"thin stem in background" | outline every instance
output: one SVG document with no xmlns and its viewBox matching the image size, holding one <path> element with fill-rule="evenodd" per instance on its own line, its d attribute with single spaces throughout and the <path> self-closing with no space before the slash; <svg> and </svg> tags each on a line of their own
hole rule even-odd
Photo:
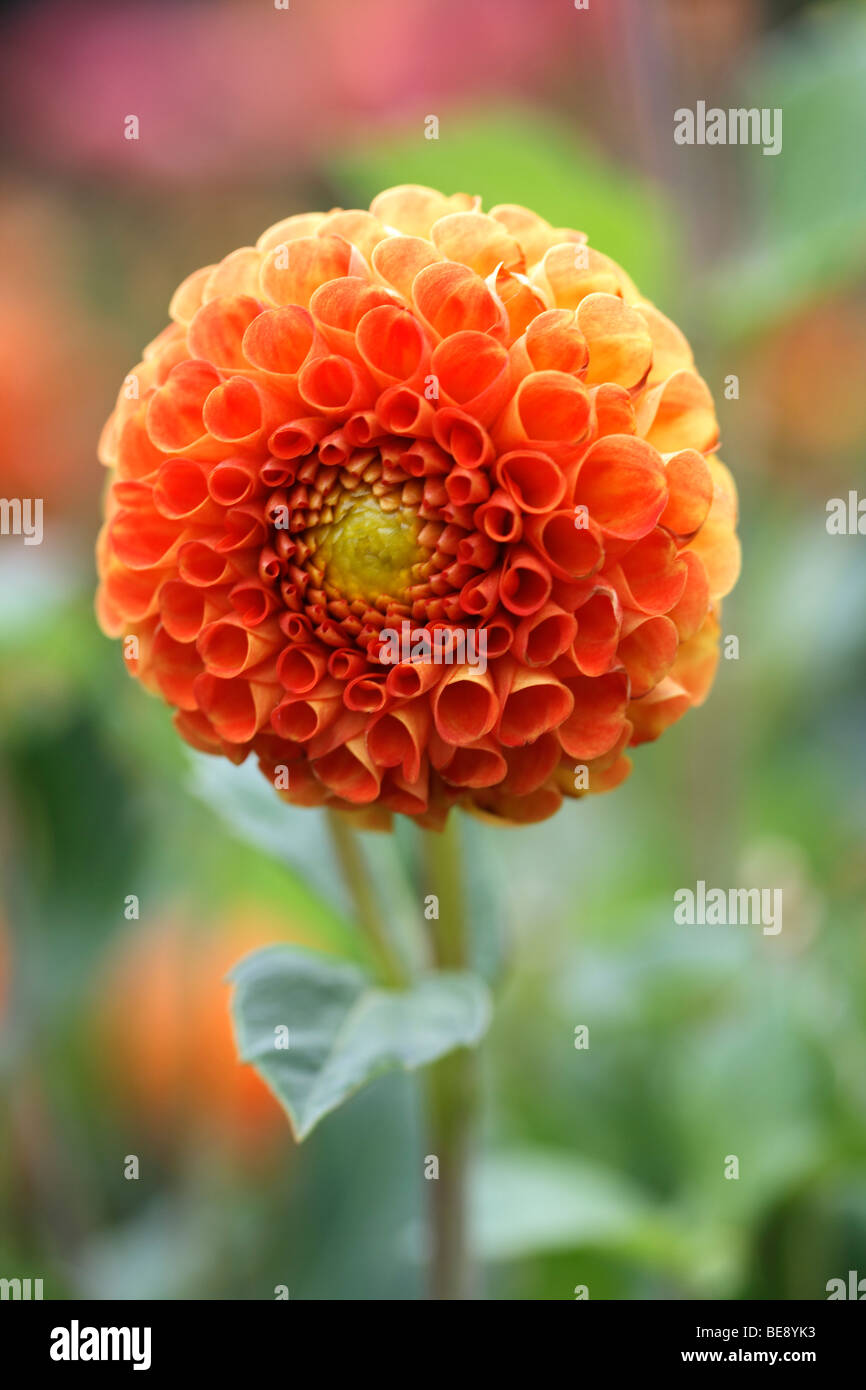
<svg viewBox="0 0 866 1390">
<path fill-rule="evenodd" d="M 345 883 L 354 904 L 359 924 L 365 933 L 377 961 L 384 983 L 392 987 L 399 987 L 405 983 L 404 971 L 392 948 L 382 925 L 382 914 L 379 908 L 375 889 L 367 870 L 360 843 L 346 815 L 328 808 L 326 814 L 335 851 Z"/>
<path fill-rule="evenodd" d="M 466 1300 L 473 1297 L 472 1261 L 468 1243 L 468 1175 L 477 1105 L 476 1057 L 471 1049 L 461 1048 L 436 1061 L 429 1070 L 430 1152 L 438 1158 L 438 1178 L 431 1181 L 432 1251 L 430 1273 L 430 1297 L 436 1300 Z M 435 962 L 440 970 L 461 970 L 468 966 L 468 938 L 461 869 L 459 831 L 456 812 L 451 812 L 444 832 L 424 831 L 424 891 L 438 895 L 439 918 L 431 922 Z"/>
</svg>

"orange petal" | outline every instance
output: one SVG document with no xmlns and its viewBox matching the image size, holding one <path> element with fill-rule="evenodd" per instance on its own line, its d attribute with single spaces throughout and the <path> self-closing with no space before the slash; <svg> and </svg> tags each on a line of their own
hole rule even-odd
<svg viewBox="0 0 866 1390">
<path fill-rule="evenodd" d="M 374 381 L 381 388 L 403 383 L 417 387 L 422 384 L 428 368 L 430 357 L 430 346 L 414 315 L 407 309 L 392 304 L 371 308 L 363 314 L 357 326 L 356 339 L 358 351 Z"/>
<path fill-rule="evenodd" d="M 320 237 L 299 238 L 276 246 L 266 254 L 262 263 L 259 281 L 261 296 L 275 305 L 298 305 L 307 308 L 315 291 L 326 282 L 342 276 L 366 276 L 366 264 L 357 249 L 341 237 L 332 236 Z"/>
<path fill-rule="evenodd" d="M 530 516 L 526 518 L 525 536 L 546 560 L 551 572 L 555 577 L 566 580 L 587 577 L 600 567 L 604 556 L 599 529 L 592 521 L 585 527 L 576 526 L 572 511 L 562 510 L 546 516 Z"/>
<path fill-rule="evenodd" d="M 516 204 L 500 204 L 493 207 L 490 212 L 490 217 L 501 223 L 522 248 L 527 264 L 531 266 L 540 259 L 550 247 L 565 239 L 550 224 L 531 210 Z M 585 240 L 582 234 L 576 232 L 572 234 L 576 240 Z"/>
<path fill-rule="evenodd" d="M 616 743 L 621 734 L 628 700 L 628 682 L 624 672 L 614 672 L 595 678 L 583 676 L 568 679 L 567 684 L 574 698 L 574 710 L 558 731 L 563 750 L 570 756 L 583 760 L 596 758 L 609 751 Z"/>
<path fill-rule="evenodd" d="M 449 260 L 467 265 L 483 277 L 488 277 L 500 264 L 508 271 L 524 271 L 525 265 L 523 253 L 519 245 L 500 222 L 480 212 L 452 213 L 437 220 L 430 229 L 430 237 L 439 252 Z"/>
<path fill-rule="evenodd" d="M 713 484 L 709 468 L 702 454 L 692 448 L 676 453 L 664 462 L 669 491 L 669 499 L 659 523 L 678 536 L 693 535 L 703 524 L 709 511 L 713 496 Z"/>
<path fill-rule="evenodd" d="M 496 731 L 501 742 L 508 747 L 515 747 L 532 742 L 545 733 L 560 726 L 571 714 L 574 702 L 572 692 L 551 673 L 531 670 L 521 666 L 509 656 L 497 662 L 495 667 L 496 687 L 501 709 Z"/>
<path fill-rule="evenodd" d="M 420 270 L 413 283 L 412 298 L 417 311 L 438 337 L 445 339 L 459 331 L 470 330 L 482 333 L 496 332 L 501 338 L 507 336 L 508 326 L 503 307 L 491 293 L 484 279 L 469 268 L 455 263 L 443 261 Z"/>
<path fill-rule="evenodd" d="M 374 198 L 370 206 L 370 213 L 387 228 L 393 228 L 409 236 L 424 237 L 429 236 L 433 223 L 451 213 L 473 210 L 479 200 L 465 194 L 458 194 L 448 197 L 427 186 L 405 184 L 385 190 Z"/>
<path fill-rule="evenodd" d="M 393 235 L 378 244 L 372 254 L 372 266 L 378 276 L 392 286 L 408 302 L 412 302 L 414 282 L 420 271 L 442 259 L 437 250 L 430 241 L 418 237 Z"/>
<path fill-rule="evenodd" d="M 632 699 L 637 699 L 648 693 L 671 668 L 678 650 L 678 637 L 676 627 L 670 619 L 664 616 L 656 616 L 639 623 L 619 644 L 618 654 L 630 678 Z"/>
<path fill-rule="evenodd" d="M 706 384 L 694 371 L 680 369 L 645 395 L 637 410 L 637 432 L 662 453 L 672 453 L 689 448 L 705 453 L 717 444 L 719 432 L 712 397 Z"/>
<path fill-rule="evenodd" d="M 634 544 L 620 560 L 620 569 L 626 585 L 625 601 L 647 614 L 656 615 L 669 612 L 681 598 L 685 588 L 688 570 L 685 563 L 680 557 L 673 539 L 658 527 Z"/>
<path fill-rule="evenodd" d="M 586 339 L 589 357 L 585 380 L 589 385 L 610 382 L 629 388 L 634 387 L 646 377 L 652 358 L 652 342 L 646 322 L 639 313 L 613 294 L 593 293 L 583 298 L 576 312 L 577 322 Z"/>
<path fill-rule="evenodd" d="M 354 334 L 360 321 L 369 310 L 384 305 L 395 305 L 395 296 L 387 288 L 370 283 L 367 279 L 357 276 L 345 276 L 326 282 L 315 291 L 310 302 L 310 312 L 328 345 L 334 352 L 360 360 Z"/>
<path fill-rule="evenodd" d="M 465 666 L 460 666 L 452 669 L 438 685 L 432 697 L 432 709 L 436 728 L 441 738 L 447 742 L 459 746 L 474 742 L 489 732 L 496 723 L 499 707 L 492 679 L 489 673 Z"/>
<path fill-rule="evenodd" d="M 500 412 L 508 397 L 511 387 L 508 355 L 504 347 L 486 334 L 472 331 L 455 332 L 439 344 L 433 353 L 430 366 L 439 383 L 440 400 L 447 406 L 457 407 L 488 427 Z"/>
<path fill-rule="evenodd" d="M 587 507 L 592 520 L 612 535 L 626 539 L 637 539 L 646 534 L 656 525 L 667 503 L 667 486 L 661 459 L 657 451 L 644 441 L 628 435 L 612 435 L 597 441 L 588 451 L 581 465 L 575 489 L 575 501 Z"/>
</svg>

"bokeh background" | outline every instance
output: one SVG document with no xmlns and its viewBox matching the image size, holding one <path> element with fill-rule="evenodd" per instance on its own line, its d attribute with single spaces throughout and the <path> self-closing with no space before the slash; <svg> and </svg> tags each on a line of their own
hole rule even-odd
<svg viewBox="0 0 866 1390">
<path fill-rule="evenodd" d="M 299 1148 L 257 1077 L 234 1062 L 224 971 L 252 946 L 289 939 L 352 955 L 360 949 L 332 881 L 317 812 L 292 813 L 243 772 L 192 756 L 171 731 L 169 713 L 126 677 L 119 649 L 99 635 L 92 616 L 92 550 L 103 483 L 94 444 L 124 374 L 165 322 L 168 298 L 179 280 L 297 210 L 363 205 L 383 186 L 408 180 L 530 205 L 553 223 L 583 228 L 687 333 L 718 403 L 724 456 L 741 487 L 744 569 L 722 623 L 739 641 L 739 659 L 722 661 L 711 701 L 637 756 L 633 777 L 613 795 L 567 805 L 551 823 L 512 832 L 467 826 L 477 950 L 497 968 L 498 1012 L 484 1052 L 483 1150 L 472 1200 L 487 1299 L 569 1299 L 585 1283 L 592 1298 L 824 1298 L 828 1279 L 866 1270 L 866 623 L 866 537 L 827 535 L 826 501 L 866 487 L 866 14 L 861 4 L 754 0 L 563 0 L 293 0 L 285 12 L 264 0 L 32 0 L 3 8 L 0 41 L 0 495 L 44 497 L 45 542 L 0 541 L 0 1276 L 43 1277 L 46 1297 L 259 1298 L 401 1299 L 423 1296 L 425 1135 L 416 1082 L 391 1075 L 356 1097 Z M 671 895 L 699 878 L 721 886 L 757 884 L 784 888 L 784 929 L 676 927 Z M 783 152 L 674 145 L 673 110 L 696 103 L 783 108 Z M 404 833 L 369 848 L 394 913 L 421 914 L 399 876 L 414 842 Z M 140 140 L 122 138 L 127 115 L 140 118 Z M 590 1027 L 590 1049 L 574 1050 L 577 1025 Z M 740 1180 L 723 1178 L 729 1154 L 740 1157 Z M 139 920 L 124 917 L 128 894 L 140 898 Z M 426 116 L 439 117 L 439 140 L 425 139 Z"/>
</svg>

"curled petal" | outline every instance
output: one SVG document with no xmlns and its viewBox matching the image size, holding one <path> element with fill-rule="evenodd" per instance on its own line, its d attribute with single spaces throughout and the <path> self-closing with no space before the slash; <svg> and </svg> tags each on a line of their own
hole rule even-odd
<svg viewBox="0 0 866 1390">
<path fill-rule="evenodd" d="M 621 735 L 628 703 L 628 678 L 624 672 L 612 672 L 596 678 L 582 676 L 568 679 L 566 683 L 573 696 L 574 704 L 572 713 L 559 729 L 559 737 L 565 753 L 580 760 L 594 759 L 606 753 L 614 746 Z"/>
<path fill-rule="evenodd" d="M 477 788 L 491 787 L 502 781 L 507 771 L 507 763 L 502 751 L 493 738 L 487 737 L 451 750 L 439 770 L 445 781 L 454 787 Z"/>
<path fill-rule="evenodd" d="M 559 763 L 562 751 L 558 738 L 553 733 L 545 733 L 531 744 L 509 749 L 507 755 L 508 772 L 501 784 L 502 791 L 517 797 L 524 797 L 536 791 L 546 783 Z"/>
<path fill-rule="evenodd" d="M 205 714 L 219 737 L 230 743 L 244 744 L 251 741 L 267 723 L 274 705 L 274 686 L 270 683 L 253 681 L 246 677 L 221 679 L 205 671 L 194 680 L 194 692 L 199 709 Z"/>
<path fill-rule="evenodd" d="M 669 492 L 668 503 L 660 519 L 660 524 L 676 535 L 687 536 L 694 534 L 703 524 L 709 511 L 713 496 L 713 481 L 704 456 L 695 450 L 685 449 L 665 460 L 665 471 Z"/>
<path fill-rule="evenodd" d="M 530 667 L 551 666 L 571 645 L 577 633 L 577 618 L 549 601 L 539 610 L 523 619 L 515 629 L 511 649 L 515 658 Z"/>
<path fill-rule="evenodd" d="M 525 513 L 549 513 L 562 501 L 566 486 L 566 478 L 558 464 L 547 454 L 540 451 L 516 450 L 500 455 L 496 468 L 497 481 L 508 490 Z"/>
<path fill-rule="evenodd" d="M 666 677 L 649 693 L 630 707 L 629 714 L 632 727 L 631 742 L 635 746 L 645 742 L 654 741 L 671 725 L 681 718 L 692 705 L 691 696 L 673 679 Z"/>
<path fill-rule="evenodd" d="M 574 375 L 582 373 L 588 362 L 588 347 L 586 339 L 578 324 L 574 310 L 554 309 L 543 312 L 533 319 L 526 330 L 524 350 L 532 371 L 556 371 Z"/>
<path fill-rule="evenodd" d="M 488 427 L 506 403 L 510 390 L 510 375 L 508 354 L 502 345 L 484 333 L 464 331 L 452 334 L 436 348 L 432 356 L 431 369 L 438 380 L 441 399 L 448 405 L 458 408 Z"/>
<path fill-rule="evenodd" d="M 452 669 L 435 689 L 432 702 L 432 711 L 436 729 L 442 739 L 449 743 L 460 746 L 477 741 L 492 730 L 499 713 L 498 701 L 490 673 L 466 666 L 460 666 Z"/>
<path fill-rule="evenodd" d="M 205 402 L 201 414 L 210 438 L 237 448 L 250 447 L 262 440 L 266 440 L 284 414 L 284 403 L 278 395 L 263 386 L 257 385 L 244 376 L 233 376 L 211 390 Z"/>
<path fill-rule="evenodd" d="M 198 637 L 204 627 L 222 611 L 222 605 L 208 598 L 206 591 L 189 585 L 177 578 L 164 582 L 159 591 L 159 608 L 163 629 L 176 643 L 191 643 Z M 194 673 L 198 675 L 203 663 L 197 659 L 194 663 Z"/>
<path fill-rule="evenodd" d="M 496 729 L 497 736 L 506 747 L 514 747 L 533 742 L 543 734 L 562 725 L 570 716 L 574 703 L 571 690 L 549 672 L 527 670 L 509 656 L 496 663 L 496 687 L 500 708 L 500 714 Z"/>
<path fill-rule="evenodd" d="M 354 804 L 366 804 L 375 800 L 379 792 L 381 781 L 381 772 L 368 754 L 363 737 L 356 737 L 325 755 L 316 759 L 313 765 L 317 778 L 329 789 L 344 800 Z"/>
<path fill-rule="evenodd" d="M 430 231 L 430 237 L 442 256 L 451 261 L 466 265 L 485 278 L 501 265 L 507 271 L 522 271 L 525 267 L 524 255 L 520 246 L 500 222 L 480 212 L 459 212 L 450 214 L 436 221 Z"/>
<path fill-rule="evenodd" d="M 306 213 L 293 215 L 274 224 L 262 234 L 257 243 L 257 249 L 262 253 L 266 253 L 281 245 L 294 240 L 313 237 L 324 220 L 325 215 L 321 213 Z"/>
<path fill-rule="evenodd" d="M 207 432 L 202 416 L 204 405 L 209 395 L 220 383 L 219 374 L 210 363 L 194 359 L 177 364 L 169 374 L 167 380 L 151 397 L 147 407 L 147 432 L 152 443 L 166 453 L 178 453 L 205 445 Z"/>
<path fill-rule="evenodd" d="M 577 634 L 573 649 L 575 662 L 580 672 L 586 676 L 600 677 L 609 670 L 617 652 L 621 629 L 622 610 L 615 592 L 599 586 L 581 606 L 577 614 Z"/>
<path fill-rule="evenodd" d="M 553 582 L 549 570 L 539 555 L 527 546 L 519 545 L 511 548 L 506 557 L 499 585 L 499 594 L 505 608 L 521 617 L 536 612 L 543 607 L 550 595 Z"/>
<path fill-rule="evenodd" d="M 682 596 L 686 584 L 687 568 L 672 538 L 660 528 L 656 528 L 632 546 L 620 560 L 621 575 L 625 582 L 625 601 L 649 615 L 664 614 L 674 607 Z"/>
<path fill-rule="evenodd" d="M 628 298 L 638 298 L 636 290 L 620 267 L 606 256 L 581 242 L 568 242 L 548 248 L 541 262 L 531 271 L 530 279 L 549 295 L 551 304 L 561 308 L 574 310 L 587 295 L 594 293 L 620 295 L 629 290 Z"/>
<path fill-rule="evenodd" d="M 646 386 L 655 386 L 680 369 L 692 369 L 694 365 L 693 355 L 685 337 L 673 322 L 652 305 L 642 301 L 634 306 L 646 323 L 652 340 L 653 352 L 652 366 L 646 382 Z"/>
<path fill-rule="evenodd" d="M 342 237 L 334 236 L 300 238 L 276 245 L 263 257 L 259 279 L 259 296 L 274 305 L 294 305 L 308 308 L 313 295 L 320 286 L 338 277 L 367 275 L 366 263 L 358 250 Z"/>
<path fill-rule="evenodd" d="M 316 290 L 310 301 L 310 313 L 328 346 L 336 353 L 361 361 L 354 338 L 361 320 L 370 309 L 383 306 L 395 306 L 395 296 L 389 289 L 369 282 L 365 277 L 345 276 L 325 283 Z"/>
<path fill-rule="evenodd" d="M 509 543 L 518 540 L 522 533 L 523 528 L 520 510 L 513 497 L 502 488 L 495 491 L 489 499 L 476 510 L 474 518 L 475 525 L 494 541 L 500 543 Z"/>
<path fill-rule="evenodd" d="M 585 379 L 588 384 L 612 383 L 631 388 L 642 382 L 647 375 L 652 359 L 652 342 L 645 318 L 615 295 L 594 292 L 583 299 L 576 310 L 577 322 L 586 340 L 589 356 Z"/>
<path fill-rule="evenodd" d="M 408 309 L 392 305 L 383 305 L 367 311 L 358 323 L 356 337 L 358 351 L 374 381 L 381 388 L 403 383 L 416 387 L 423 383 L 429 360 L 429 345 L 420 325 Z"/>
<path fill-rule="evenodd" d="M 489 434 L 478 420 L 464 410 L 452 406 L 438 409 L 434 415 L 433 430 L 434 439 L 441 449 L 451 454 L 459 467 L 466 469 L 482 467 L 493 459 L 494 449 Z"/>
<path fill-rule="evenodd" d="M 207 624 L 197 638 L 197 649 L 206 669 L 214 675 L 225 678 L 236 677 L 248 672 L 273 656 L 281 640 L 276 622 L 253 629 L 247 628 L 238 617 L 234 616 Z M 194 591 L 199 595 L 203 594 L 201 590 Z"/>
<path fill-rule="evenodd" d="M 483 279 L 469 268 L 443 260 L 420 270 L 413 283 L 412 295 L 415 308 L 437 337 L 445 339 L 458 332 L 469 331 L 484 333 L 494 332 L 503 337 L 507 334 L 507 319 L 501 306 Z"/>
<path fill-rule="evenodd" d="M 379 397 L 376 406 L 376 419 L 384 432 L 414 437 L 433 435 L 435 414 L 432 404 L 415 390 L 404 384 L 397 384 L 386 389 Z"/>
<path fill-rule="evenodd" d="M 294 377 L 310 354 L 315 341 L 315 324 L 309 311 L 296 305 L 288 305 L 281 308 L 263 311 L 249 323 L 243 337 L 243 356 L 249 364 L 269 374 Z"/>
<path fill-rule="evenodd" d="M 598 570 L 604 556 L 601 534 L 597 525 L 591 520 L 585 525 L 578 525 L 578 519 L 570 511 L 561 510 L 545 515 L 533 515 L 526 518 L 525 537 L 545 560 L 552 575 L 563 580 L 584 578 Z"/>
<path fill-rule="evenodd" d="M 714 498 L 708 517 L 690 546 L 691 551 L 699 557 L 707 575 L 711 597 L 716 600 L 726 595 L 735 584 L 739 574 L 741 562 L 741 547 L 734 528 L 736 517 L 736 500 L 728 471 L 718 459 L 709 460 L 714 486 Z"/>
<path fill-rule="evenodd" d="M 527 264 L 531 266 L 542 258 L 548 248 L 563 239 L 557 229 L 552 228 L 550 224 L 531 210 L 517 204 L 498 204 L 491 209 L 490 217 L 501 223 L 522 248 Z M 575 232 L 570 234 L 577 241 L 585 241 L 583 234 Z"/>
<path fill-rule="evenodd" d="M 360 210 L 337 210 L 322 218 L 315 229 L 318 236 L 335 235 L 342 237 L 358 249 L 368 262 L 376 245 L 389 236 L 387 232 L 380 221 L 370 213 Z"/>
<path fill-rule="evenodd" d="M 637 432 L 661 453 L 672 453 L 686 449 L 694 449 L 704 454 L 716 445 L 719 432 L 711 394 L 705 382 L 693 371 L 679 370 L 648 392 L 642 400 L 637 412 Z"/>
<path fill-rule="evenodd" d="M 411 237 L 428 237 L 435 222 L 451 213 L 474 210 L 477 200 L 467 195 L 459 194 L 448 197 L 431 188 L 407 184 L 393 187 L 375 197 L 370 206 L 370 212 L 383 226 L 392 228 Z"/>
<path fill-rule="evenodd" d="M 202 304 L 205 286 L 215 266 L 206 266 L 192 273 L 183 280 L 174 293 L 169 304 L 169 314 L 172 320 L 185 327 L 189 325 Z"/>
<path fill-rule="evenodd" d="M 415 782 L 420 775 L 432 718 L 428 701 L 414 699 L 396 709 L 387 710 L 379 714 L 371 725 L 367 735 L 367 745 L 371 756 L 376 764 L 382 767 L 400 767 L 404 776 L 411 782 Z"/>
<path fill-rule="evenodd" d="M 702 624 L 710 604 L 710 596 L 709 583 L 706 570 L 699 556 L 690 548 L 682 552 L 682 561 L 686 569 L 686 580 L 681 597 L 675 606 L 669 610 L 668 616 L 675 623 L 681 643 L 696 633 Z"/>
<path fill-rule="evenodd" d="M 603 438 L 589 449 L 581 465 L 575 489 L 575 500 L 588 508 L 591 518 L 611 535 L 628 539 L 637 539 L 645 535 L 657 524 L 667 502 L 668 493 L 662 461 L 655 449 L 642 440 L 623 435 Z"/>
<path fill-rule="evenodd" d="M 286 691 L 294 695 L 306 695 L 315 690 L 324 677 L 329 664 L 327 655 L 319 645 L 311 643 L 297 643 L 285 648 L 279 657 L 276 670 L 278 678 Z M 328 687 L 333 694 L 333 686 Z"/>
<path fill-rule="evenodd" d="M 346 415 L 363 409 L 375 400 L 375 390 L 367 375 L 347 358 L 334 355 L 315 358 L 305 364 L 298 375 L 298 391 L 306 407 L 312 411 L 328 416 Z"/>
<path fill-rule="evenodd" d="M 247 366 L 243 345 L 247 328 L 263 309 L 258 300 L 245 295 L 225 296 L 209 300 L 197 311 L 188 328 L 187 343 L 193 357 L 203 359 L 218 367 L 232 369 L 241 369 Z"/>
<path fill-rule="evenodd" d="M 372 265 L 377 274 L 398 292 L 407 303 L 412 300 L 414 282 L 420 271 L 442 259 L 431 242 L 422 238 L 407 236 L 392 236 L 377 244 L 372 254 Z"/>
<path fill-rule="evenodd" d="M 672 666 L 678 647 L 678 634 L 672 621 L 664 616 L 657 616 L 638 623 L 619 644 L 618 655 L 629 676 L 632 698 L 637 699 L 648 693 L 662 678 Z"/>
<path fill-rule="evenodd" d="M 494 440 L 502 451 L 526 445 L 536 445 L 555 457 L 564 450 L 566 457 L 576 457 L 579 451 L 577 447 L 585 437 L 590 419 L 590 400 L 586 389 L 573 377 L 557 371 L 534 372 L 521 381 L 493 431 Z"/>
</svg>

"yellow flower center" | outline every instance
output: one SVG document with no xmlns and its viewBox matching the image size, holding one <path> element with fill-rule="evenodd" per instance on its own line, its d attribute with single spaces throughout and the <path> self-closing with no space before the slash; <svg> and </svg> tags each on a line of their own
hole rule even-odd
<svg viewBox="0 0 866 1390">
<path fill-rule="evenodd" d="M 413 510 L 399 505 L 389 510 L 384 510 L 379 499 L 366 489 L 359 488 L 354 492 L 341 494 L 330 522 L 313 527 L 306 535 L 314 550 L 316 566 L 324 571 L 324 580 L 349 601 L 359 599 L 372 604 L 382 596 L 400 599 L 413 579 L 413 568 L 426 557 L 418 543 L 419 519 Z"/>
</svg>

